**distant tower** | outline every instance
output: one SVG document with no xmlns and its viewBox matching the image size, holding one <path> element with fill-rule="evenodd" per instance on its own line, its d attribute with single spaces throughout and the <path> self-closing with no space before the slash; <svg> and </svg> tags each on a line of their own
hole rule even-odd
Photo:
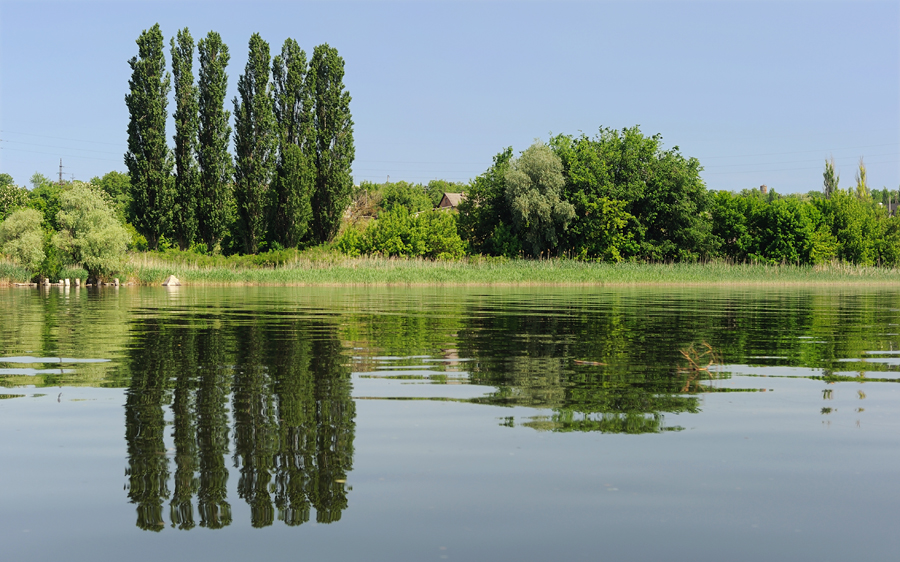
<svg viewBox="0 0 900 562">
<path fill-rule="evenodd" d="M 63 185 L 63 179 L 62 174 L 63 176 L 63 170 L 62 159 L 60 159 L 59 170 L 59 185 Z"/>
<path fill-rule="evenodd" d="M 766 195 L 768 190 L 767 185 L 766 186 L 765 184 L 760 186 L 760 192 L 764 195 Z"/>
</svg>

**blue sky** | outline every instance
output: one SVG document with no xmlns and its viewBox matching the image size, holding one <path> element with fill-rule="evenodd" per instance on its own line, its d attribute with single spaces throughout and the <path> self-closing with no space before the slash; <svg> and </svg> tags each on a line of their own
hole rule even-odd
<svg viewBox="0 0 900 562">
<path fill-rule="evenodd" d="M 824 159 L 835 156 L 844 188 L 852 183 L 859 156 L 865 156 L 870 188 L 900 187 L 900 2 L 753 1 L 564 2 L 360 1 L 355 2 L 131 1 L 0 1 L 0 169 L 24 186 L 35 171 L 56 178 L 61 157 L 65 178 L 86 180 L 113 170 L 125 171 L 127 113 L 124 102 L 138 35 L 158 21 L 167 40 L 187 26 L 196 40 L 215 29 L 230 48 L 228 110 L 245 63 L 250 35 L 258 31 L 277 53 L 286 37 L 294 37 L 310 55 L 315 45 L 327 42 L 344 57 L 356 140 L 355 180 L 425 182 L 435 178 L 464 182 L 486 170 L 495 154 L 508 145 L 518 152 L 554 133 L 594 135 L 601 126 L 618 129 L 638 125 L 645 134 L 661 134 L 666 149 L 678 145 L 683 154 L 699 158 L 708 188 L 738 190 L 766 184 L 784 194 L 821 189 Z"/>
</svg>

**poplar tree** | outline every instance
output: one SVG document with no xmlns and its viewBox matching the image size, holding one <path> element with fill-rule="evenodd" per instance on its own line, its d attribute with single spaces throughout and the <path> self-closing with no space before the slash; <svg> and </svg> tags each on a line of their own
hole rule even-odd
<svg viewBox="0 0 900 562">
<path fill-rule="evenodd" d="M 181 250 L 187 250 L 196 239 L 198 230 L 197 217 L 197 198 L 199 186 L 199 172 L 196 159 L 198 126 L 198 90 L 195 84 L 192 70 L 194 49 L 194 42 L 187 27 L 177 33 L 177 45 L 175 37 L 170 41 L 172 62 L 172 72 L 175 83 L 175 148 L 174 152 L 176 173 L 175 184 L 175 203 L 173 219 L 173 232 Z"/>
<path fill-rule="evenodd" d="M 324 43 L 314 49 L 307 78 L 313 101 L 313 120 L 316 144 L 315 156 L 316 178 L 312 199 L 313 215 L 312 239 L 315 243 L 323 243 L 332 238 L 338 230 L 343 212 L 349 206 L 352 187 L 351 167 L 355 154 L 353 139 L 353 124 L 349 108 L 351 97 L 343 85 L 344 62 L 335 49 Z"/>
<path fill-rule="evenodd" d="M 274 111 L 278 134 L 278 155 L 275 174 L 270 190 L 268 220 L 268 239 L 285 247 L 296 247 L 307 233 L 312 214 L 310 198 L 315 181 L 315 138 L 312 120 L 312 101 L 306 80 L 307 68 L 306 54 L 293 39 L 288 38 L 284 43 L 281 54 L 274 58 L 272 69 L 274 93 Z"/>
<path fill-rule="evenodd" d="M 270 63 L 270 46 L 255 32 L 249 41 L 249 54 L 244 73 L 238 80 L 238 96 L 234 98 L 235 127 L 234 136 L 236 157 L 235 174 L 235 193 L 239 222 L 239 234 L 245 253 L 255 254 L 265 239 L 266 223 L 265 213 L 269 186 L 274 172 L 277 143 L 272 99 L 269 89 Z"/>
<path fill-rule="evenodd" d="M 209 252 L 215 251 L 225 235 L 228 224 L 231 194 L 232 161 L 228 148 L 231 133 L 230 114 L 224 107 L 227 85 L 227 76 L 225 70 L 229 61 L 229 52 L 218 33 L 212 31 L 197 43 L 200 63 L 198 88 L 199 94 L 199 127 L 198 160 L 200 172 L 200 180 L 197 209 L 199 239 L 205 243 Z"/>
<path fill-rule="evenodd" d="M 132 74 L 125 100 L 129 113 L 128 136 L 128 150 L 124 158 L 131 180 L 131 212 L 136 230 L 146 238 L 149 248 L 154 250 L 158 248 L 159 240 L 170 230 L 174 197 L 171 156 L 166 143 L 165 130 L 167 115 L 167 97 L 170 90 L 170 74 L 165 70 L 164 45 L 159 23 L 143 31 L 137 40 L 138 56 L 129 60 Z"/>
</svg>

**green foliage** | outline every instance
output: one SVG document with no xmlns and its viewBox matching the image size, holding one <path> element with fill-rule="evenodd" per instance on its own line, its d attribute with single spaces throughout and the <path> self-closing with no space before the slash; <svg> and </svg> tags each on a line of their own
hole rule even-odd
<svg viewBox="0 0 900 562">
<path fill-rule="evenodd" d="M 353 124 L 349 107 L 351 98 L 344 85 L 344 62 L 335 49 L 324 43 L 314 49 L 307 78 L 312 98 L 313 119 L 316 143 L 315 157 L 316 179 L 312 199 L 313 216 L 312 239 L 317 243 L 328 241 L 337 233 L 343 213 L 349 205 L 352 186 L 351 168 L 355 153 L 353 138 Z"/>
<path fill-rule="evenodd" d="M 29 181 L 32 185 L 32 188 L 36 190 L 40 187 L 52 183 L 52 181 L 46 176 L 36 171 L 31 177 Z"/>
<path fill-rule="evenodd" d="M 459 259 L 465 254 L 465 244 L 458 235 L 455 214 L 444 211 L 433 210 L 411 215 L 405 207 L 397 207 L 396 209 L 382 213 L 379 218 L 369 223 L 363 232 L 353 228 L 346 229 L 334 244 L 338 250 L 352 256 L 363 254 L 379 254 L 385 256 L 397 256 L 420 257 L 435 259 Z"/>
<path fill-rule="evenodd" d="M 562 171 L 562 162 L 548 146 L 540 142 L 536 142 L 517 159 L 512 160 L 504 175 L 506 200 L 509 207 L 515 229 L 524 242 L 527 249 L 534 257 L 557 249 L 559 238 L 575 215 L 574 206 L 561 198 L 565 182 Z"/>
<path fill-rule="evenodd" d="M 43 220 L 42 214 L 34 209 L 26 208 L 14 211 L 0 223 L 0 253 L 4 254 L 26 269 L 36 272 L 46 257 L 44 250 L 44 232 L 41 225 Z"/>
<path fill-rule="evenodd" d="M 690 260 L 709 255 L 714 247 L 707 207 L 707 191 L 699 174 L 702 169 L 697 159 L 683 157 L 677 147 L 667 151 L 661 150 L 661 136 L 645 137 L 636 126 L 618 131 L 602 128 L 594 139 L 559 135 L 551 139 L 550 144 L 563 163 L 566 184 L 564 198 L 570 201 L 590 201 L 601 197 L 626 202 L 624 210 L 635 218 L 627 229 L 634 242 L 624 257 L 646 260 Z M 579 240 L 568 237 L 564 246 L 571 248 L 578 246 Z M 586 216 L 583 209 L 576 209 L 576 223 Z"/>
<path fill-rule="evenodd" d="M 582 213 L 571 227 L 570 239 L 576 241 L 573 251 L 573 257 L 580 259 L 595 259 L 603 261 L 618 262 L 623 260 L 623 253 L 629 253 L 632 242 L 632 232 L 626 227 L 635 218 L 625 211 L 626 202 L 614 200 L 603 197 L 590 201 L 585 195 L 580 193 L 575 203 L 576 213 Z"/>
<path fill-rule="evenodd" d="M 173 234 L 181 249 L 188 249 L 198 236 L 197 199 L 200 181 L 197 159 L 199 116 L 199 89 L 194 83 L 193 69 L 194 41 L 188 29 L 184 29 L 177 32 L 177 39 L 172 37 L 170 44 L 175 92 L 175 107 L 174 118 L 176 131 L 174 138 L 175 143 L 174 154 L 176 174 L 175 183 L 175 207 L 173 215 Z"/>
<path fill-rule="evenodd" d="M 128 151 L 125 155 L 125 162 L 128 168 L 131 181 L 131 214 L 135 227 L 146 237 L 151 248 L 156 248 L 160 238 L 170 231 L 174 202 L 174 184 L 172 176 L 172 163 L 165 136 L 168 96 L 170 89 L 170 75 L 166 72 L 163 39 L 159 26 L 155 24 L 150 30 L 144 30 L 137 40 L 139 54 L 128 61 L 133 73 L 129 82 L 129 92 L 125 98 L 129 114 L 128 135 Z"/>
<path fill-rule="evenodd" d="M 16 210 L 27 205 L 29 198 L 29 193 L 27 189 L 19 187 L 12 183 L 12 178 L 7 174 L 0 174 L 0 190 L 0 222 L 5 219 Z M 7 177 L 10 181 L 5 181 Z"/>
<path fill-rule="evenodd" d="M 0 187 L 5 187 L 9 185 L 16 185 L 11 175 L 6 173 L 0 173 Z"/>
<path fill-rule="evenodd" d="M 831 199 L 815 202 L 831 233 L 837 241 L 838 245 L 837 257 L 841 260 L 860 265 L 872 265 L 878 257 L 876 243 L 882 231 L 874 207 L 865 201 L 845 190 L 838 190 L 833 193 Z"/>
<path fill-rule="evenodd" d="M 98 279 L 115 272 L 121 268 L 129 238 L 128 234 L 117 219 L 111 205 L 100 191 L 96 190 L 85 184 L 80 184 L 63 193 L 60 198 L 60 210 L 57 218 L 61 229 L 53 238 L 53 244 L 60 252 L 66 263 L 79 264 L 87 271 L 90 278 Z"/>
<path fill-rule="evenodd" d="M 110 199 L 114 204 L 117 215 L 122 222 L 129 220 L 128 214 L 130 207 L 130 178 L 128 174 L 115 171 L 111 171 L 101 177 L 95 177 L 91 179 L 89 183 L 101 189 Z"/>
<path fill-rule="evenodd" d="M 225 236 L 229 225 L 232 196 L 231 192 L 232 160 L 228 151 L 231 129 L 229 125 L 230 113 L 223 108 L 227 87 L 227 75 L 225 70 L 229 61 L 228 49 L 217 32 L 211 32 L 197 43 L 200 65 L 198 83 L 199 105 L 198 151 L 197 155 L 200 174 L 200 182 L 197 207 L 198 237 L 211 252 L 217 251 Z"/>
<path fill-rule="evenodd" d="M 435 207 L 432 200 L 426 192 L 425 187 L 420 184 L 411 184 L 404 181 L 388 183 L 382 185 L 380 190 L 381 196 L 380 206 L 383 211 L 392 211 L 402 207 L 411 213 L 416 213 L 421 211 L 430 210 Z"/>
<path fill-rule="evenodd" d="M 238 80 L 239 97 L 234 97 L 235 130 L 234 134 L 235 150 L 235 196 L 238 213 L 239 237 L 244 253 L 255 254 L 265 240 L 266 228 L 266 210 L 269 196 L 268 191 L 275 169 L 278 142 L 272 96 L 269 95 L 270 57 L 269 45 L 255 32 L 249 41 L 249 54 L 244 73 Z"/>
<path fill-rule="evenodd" d="M 306 78 L 308 69 L 306 55 L 295 40 L 288 38 L 283 45 L 281 54 L 274 58 L 272 67 L 274 102 L 274 112 L 278 134 L 278 154 L 274 179 L 270 187 L 268 233 L 269 240 L 285 247 L 297 247 L 307 235 L 312 217 L 311 198 L 316 179 L 315 160 L 315 132 L 313 126 L 311 87 Z"/>
<path fill-rule="evenodd" d="M 60 196 L 63 192 L 63 187 L 56 184 L 48 183 L 44 183 L 31 191 L 28 206 L 41 212 L 43 216 L 43 223 L 45 230 L 54 231 L 60 229 L 57 220 L 57 216 L 59 209 L 59 200 Z"/>
<path fill-rule="evenodd" d="M 462 239 L 468 243 L 470 250 L 476 253 L 500 255 L 518 255 L 518 250 L 512 254 L 505 253 L 511 249 L 506 238 L 494 244 L 493 235 L 510 233 L 513 220 L 505 195 L 505 175 L 513 155 L 512 148 L 508 147 L 494 157 L 492 166 L 484 173 L 475 178 L 466 189 L 466 199 L 459 204 L 459 229 Z"/>
<path fill-rule="evenodd" d="M 823 173 L 824 182 L 823 183 L 823 191 L 826 198 L 830 198 L 834 192 L 839 189 L 839 184 L 840 176 L 836 171 L 835 163 L 833 156 L 825 161 L 825 170 Z"/>
</svg>

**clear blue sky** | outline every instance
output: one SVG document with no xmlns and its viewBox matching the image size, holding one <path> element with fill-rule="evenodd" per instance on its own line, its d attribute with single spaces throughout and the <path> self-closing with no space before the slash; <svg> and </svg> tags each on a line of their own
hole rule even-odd
<svg viewBox="0 0 900 562">
<path fill-rule="evenodd" d="M 65 177 L 86 180 L 113 170 L 125 171 L 127 113 L 124 102 L 137 35 L 158 21 L 168 42 L 179 28 L 188 27 L 196 40 L 215 29 L 231 49 L 228 109 L 246 60 L 250 35 L 258 31 L 277 53 L 286 37 L 294 37 L 310 55 L 315 45 L 327 42 L 344 57 L 356 140 L 355 180 L 424 182 L 437 178 L 464 182 L 486 170 L 495 154 L 508 145 L 521 152 L 535 140 L 559 133 L 594 135 L 601 126 L 617 129 L 639 124 L 644 134 L 662 134 L 664 145 L 700 159 L 708 188 L 738 190 L 766 184 L 784 194 L 821 189 L 824 159 L 835 156 L 844 188 L 852 183 L 859 156 L 865 156 L 870 188 L 900 187 L 900 2 L 753 1 L 571 2 L 386 2 L 88 1 L 0 1 L 0 169 L 24 186 L 35 171 L 55 178 L 62 157 Z"/>
</svg>

